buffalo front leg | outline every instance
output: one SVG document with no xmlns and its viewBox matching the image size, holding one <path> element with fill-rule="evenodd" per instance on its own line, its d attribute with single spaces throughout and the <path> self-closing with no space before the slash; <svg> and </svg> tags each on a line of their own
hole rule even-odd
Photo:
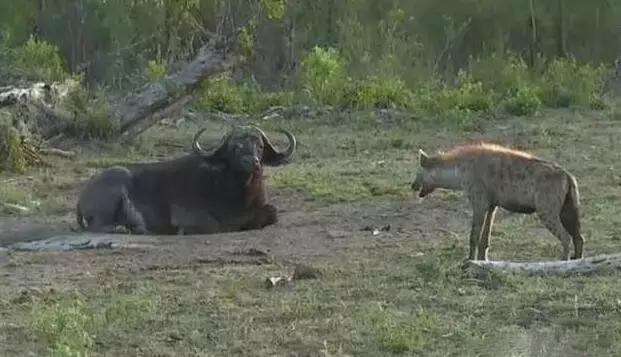
<svg viewBox="0 0 621 357">
<path fill-rule="evenodd" d="M 277 216 L 277 210 L 275 206 L 267 204 L 251 212 L 250 213 L 249 221 L 245 225 L 240 228 L 243 230 L 256 229 L 260 229 L 265 227 L 276 223 L 278 219 Z"/>
<path fill-rule="evenodd" d="M 487 260 L 489 245 L 489 240 L 491 232 L 496 211 L 496 206 L 492 206 L 486 211 L 485 219 L 481 236 L 479 242 L 478 246 L 477 259 L 480 260 Z"/>
<path fill-rule="evenodd" d="M 201 209 L 192 210 L 176 205 L 172 205 L 171 210 L 171 225 L 175 227 L 176 233 L 180 235 L 207 234 L 222 232 L 223 230 L 217 219 L 208 211 Z"/>
</svg>

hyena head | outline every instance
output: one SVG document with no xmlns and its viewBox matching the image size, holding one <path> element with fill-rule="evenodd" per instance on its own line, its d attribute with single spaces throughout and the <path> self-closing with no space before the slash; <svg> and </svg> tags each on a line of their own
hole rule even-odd
<svg viewBox="0 0 621 357">
<path fill-rule="evenodd" d="M 439 156 L 431 157 L 421 149 L 419 149 L 419 169 L 411 186 L 412 190 L 419 191 L 418 196 L 422 198 L 434 191 L 437 188 L 446 188 L 455 189 L 459 184 L 459 171 L 457 166 L 446 162 Z"/>
</svg>

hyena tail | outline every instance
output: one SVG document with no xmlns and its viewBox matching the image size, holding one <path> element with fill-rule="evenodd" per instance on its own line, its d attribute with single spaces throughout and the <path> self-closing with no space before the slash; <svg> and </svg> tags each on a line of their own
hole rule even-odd
<svg viewBox="0 0 621 357">
<path fill-rule="evenodd" d="M 576 179 L 570 174 L 568 174 L 568 187 L 564 202 L 560 214 L 561 222 L 568 233 L 572 236 L 573 240 L 575 254 L 571 259 L 577 259 L 582 258 L 584 238 L 581 234 L 579 202 L 579 194 Z"/>
</svg>

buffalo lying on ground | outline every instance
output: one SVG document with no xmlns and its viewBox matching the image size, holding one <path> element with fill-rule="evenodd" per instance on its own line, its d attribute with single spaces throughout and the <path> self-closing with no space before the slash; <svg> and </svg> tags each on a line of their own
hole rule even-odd
<svg viewBox="0 0 621 357">
<path fill-rule="evenodd" d="M 201 129 L 194 137 L 192 145 L 193 153 L 170 161 L 151 163 L 135 164 L 108 169 L 90 179 L 81 193 L 76 208 L 77 221 L 82 229 L 93 232 L 114 232 L 117 226 L 123 226 L 135 234 L 205 234 L 236 231 L 262 228 L 277 221 L 276 207 L 266 203 L 267 199 L 263 176 L 263 165 L 276 166 L 288 163 L 296 149 L 296 140 L 293 134 L 285 130 L 278 130 L 286 135 L 290 146 L 283 152 L 278 152 L 263 131 L 255 126 L 236 129 L 223 138 L 221 144 L 211 149 L 202 149 L 197 140 L 205 129 Z"/>
</svg>

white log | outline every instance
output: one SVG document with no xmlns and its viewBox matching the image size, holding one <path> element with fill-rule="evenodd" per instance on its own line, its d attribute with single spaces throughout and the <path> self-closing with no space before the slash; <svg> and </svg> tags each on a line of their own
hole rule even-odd
<svg viewBox="0 0 621 357">
<path fill-rule="evenodd" d="M 577 274 L 589 274 L 617 269 L 621 269 L 621 254 L 613 254 L 611 255 L 601 255 L 580 259 L 565 261 L 521 262 L 493 261 L 472 260 L 465 262 L 464 267 L 466 270 L 475 273 L 484 273 L 492 271 L 499 271 L 521 273 L 525 273 L 529 275 L 554 275 Z"/>
<path fill-rule="evenodd" d="M 55 148 L 43 148 L 38 151 L 41 153 L 47 155 L 52 155 L 61 157 L 66 158 L 70 158 L 75 156 L 75 152 L 71 151 L 68 151 Z"/>
<path fill-rule="evenodd" d="M 13 105 L 20 101 L 47 101 L 51 95 L 52 88 L 50 85 L 43 83 L 35 83 L 27 87 L 4 87 L 0 88 L 0 107 Z"/>
</svg>

